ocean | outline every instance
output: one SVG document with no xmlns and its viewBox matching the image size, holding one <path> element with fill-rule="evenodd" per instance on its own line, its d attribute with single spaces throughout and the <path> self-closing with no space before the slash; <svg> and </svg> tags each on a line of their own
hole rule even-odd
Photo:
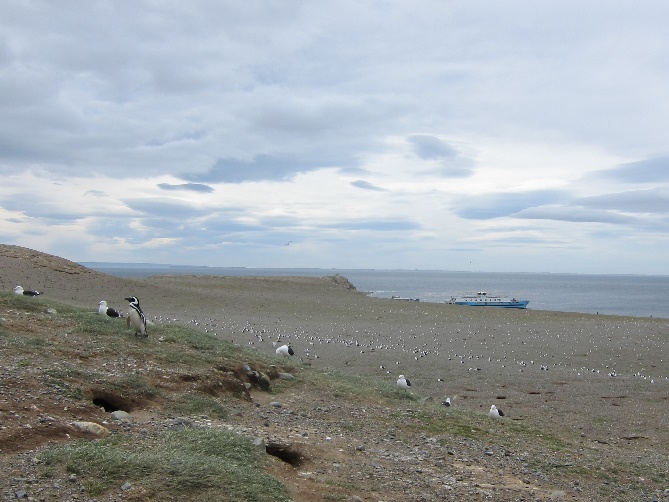
<svg viewBox="0 0 669 502">
<path fill-rule="evenodd" d="M 529 301 L 528 309 L 568 312 L 669 318 L 669 276 L 611 275 L 561 274 L 543 273 L 495 273 L 413 270 L 320 269 L 308 268 L 247 268 L 201 267 L 137 264 L 124 264 L 89 262 L 81 265 L 113 276 L 129 278 L 143 278 L 155 275 L 174 274 L 235 276 L 309 276 L 320 277 L 338 274 L 345 276 L 360 291 L 366 292 L 375 297 L 388 298 L 395 296 L 418 299 L 423 302 L 445 303 L 453 296 L 484 291 Z"/>
</svg>

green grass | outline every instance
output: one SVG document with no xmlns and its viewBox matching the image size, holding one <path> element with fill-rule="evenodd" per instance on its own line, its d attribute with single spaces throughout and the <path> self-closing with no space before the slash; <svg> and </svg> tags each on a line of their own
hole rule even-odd
<svg viewBox="0 0 669 502">
<path fill-rule="evenodd" d="M 192 416 L 207 416 L 212 418 L 223 419 L 227 418 L 228 414 L 228 410 L 219 399 L 204 395 L 188 393 L 189 394 L 182 394 L 166 405 L 167 410 L 179 415 Z"/>
<path fill-rule="evenodd" d="M 88 496 L 96 497 L 113 488 L 117 489 L 126 482 L 141 488 L 151 496 L 158 499 L 165 495 L 192 500 L 226 500 L 265 502 L 290 500 L 283 486 L 262 470 L 264 454 L 254 446 L 251 440 L 225 430 L 202 428 L 188 428 L 162 433 L 153 438 L 116 436 L 96 441 L 79 441 L 70 445 L 51 447 L 39 456 L 44 468 L 54 474 L 59 470 L 77 474 L 88 491 Z"/>
</svg>

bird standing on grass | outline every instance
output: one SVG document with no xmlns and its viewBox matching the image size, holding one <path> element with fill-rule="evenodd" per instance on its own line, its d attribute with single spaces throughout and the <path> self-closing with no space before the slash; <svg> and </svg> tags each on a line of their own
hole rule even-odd
<svg viewBox="0 0 669 502">
<path fill-rule="evenodd" d="M 99 302 L 98 314 L 114 318 L 123 317 L 122 313 L 112 308 L 107 306 L 107 301 L 103 300 Z"/>
<path fill-rule="evenodd" d="M 281 346 L 276 349 L 276 354 L 278 355 L 282 355 L 285 357 L 289 357 L 294 355 L 294 351 L 290 345 L 286 344 Z"/>
<path fill-rule="evenodd" d="M 135 335 L 140 336 L 148 336 L 146 325 L 146 318 L 139 304 L 139 300 L 135 297 L 127 297 L 126 299 L 129 303 L 127 322 L 128 327 L 132 326 L 135 331 Z"/>
<path fill-rule="evenodd" d="M 41 293 L 37 291 L 25 290 L 24 290 L 22 286 L 18 285 L 13 288 L 13 292 L 18 295 L 22 295 L 34 297 L 39 295 L 43 293 Z"/>
<path fill-rule="evenodd" d="M 500 418 L 504 416 L 504 413 L 494 405 L 491 405 L 491 407 L 488 413 L 489 417 L 494 418 Z"/>
<path fill-rule="evenodd" d="M 411 382 L 403 375 L 399 375 L 399 377 L 397 381 L 397 386 L 405 390 L 408 390 L 411 386 Z"/>
</svg>

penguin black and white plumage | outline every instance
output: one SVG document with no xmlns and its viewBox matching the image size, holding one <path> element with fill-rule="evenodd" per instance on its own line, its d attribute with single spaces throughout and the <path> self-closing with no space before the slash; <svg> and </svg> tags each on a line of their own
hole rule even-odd
<svg viewBox="0 0 669 502">
<path fill-rule="evenodd" d="M 146 325 L 146 318 L 139 304 L 139 300 L 135 297 L 127 297 L 126 299 L 129 303 L 127 322 L 128 327 L 132 326 L 135 331 L 135 335 L 140 336 L 148 336 Z"/>
<path fill-rule="evenodd" d="M 107 306 L 107 301 L 103 300 L 99 302 L 98 314 L 114 318 L 123 317 L 123 314 L 115 309 Z"/>
<path fill-rule="evenodd" d="M 289 357 L 295 355 L 294 351 L 290 345 L 286 344 L 281 346 L 276 349 L 276 354 L 278 355 L 282 355 L 285 357 Z"/>
<path fill-rule="evenodd" d="M 489 417 L 494 418 L 500 418 L 504 416 L 504 413 L 494 405 L 491 405 L 491 407 L 488 413 Z"/>
<path fill-rule="evenodd" d="M 408 390 L 411 386 L 411 382 L 403 375 L 399 375 L 397 382 L 397 386 L 403 389 Z"/>
<path fill-rule="evenodd" d="M 41 292 L 29 290 L 24 290 L 22 286 L 18 285 L 13 288 L 13 292 L 18 295 L 22 295 L 34 297 L 42 294 Z"/>
<path fill-rule="evenodd" d="M 446 407 L 450 407 L 451 405 L 451 400 L 450 398 L 446 398 L 443 402 L 442 400 L 442 405 Z"/>
</svg>

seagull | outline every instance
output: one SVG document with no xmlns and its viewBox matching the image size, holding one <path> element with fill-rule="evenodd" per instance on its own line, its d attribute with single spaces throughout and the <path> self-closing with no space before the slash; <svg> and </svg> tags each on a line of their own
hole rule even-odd
<svg viewBox="0 0 669 502">
<path fill-rule="evenodd" d="M 107 306 L 107 302 L 103 300 L 99 302 L 98 314 L 114 318 L 123 317 L 122 313 L 112 308 Z"/>
<path fill-rule="evenodd" d="M 294 355 L 294 351 L 290 345 L 286 344 L 281 346 L 276 349 L 276 354 L 278 355 L 282 355 L 286 357 L 289 357 Z"/>
<path fill-rule="evenodd" d="M 399 377 L 397 381 L 397 386 L 401 388 L 407 390 L 410 386 L 411 388 L 411 382 L 407 379 L 406 379 L 404 375 L 399 375 Z"/>
<path fill-rule="evenodd" d="M 488 413 L 489 417 L 494 418 L 500 418 L 504 416 L 504 413 L 494 405 L 491 405 L 491 407 Z"/>
<path fill-rule="evenodd" d="M 37 291 L 25 290 L 19 285 L 18 285 L 13 288 L 13 292 L 18 295 L 22 295 L 34 297 L 39 295 L 43 293 Z"/>
<path fill-rule="evenodd" d="M 451 400 L 450 398 L 446 398 L 442 403 L 445 407 L 450 407 L 451 405 Z"/>
<path fill-rule="evenodd" d="M 129 302 L 127 322 L 128 327 L 132 326 L 135 330 L 135 335 L 148 336 L 146 328 L 146 318 L 139 304 L 139 300 L 135 297 L 128 297 L 124 299 Z"/>
</svg>

